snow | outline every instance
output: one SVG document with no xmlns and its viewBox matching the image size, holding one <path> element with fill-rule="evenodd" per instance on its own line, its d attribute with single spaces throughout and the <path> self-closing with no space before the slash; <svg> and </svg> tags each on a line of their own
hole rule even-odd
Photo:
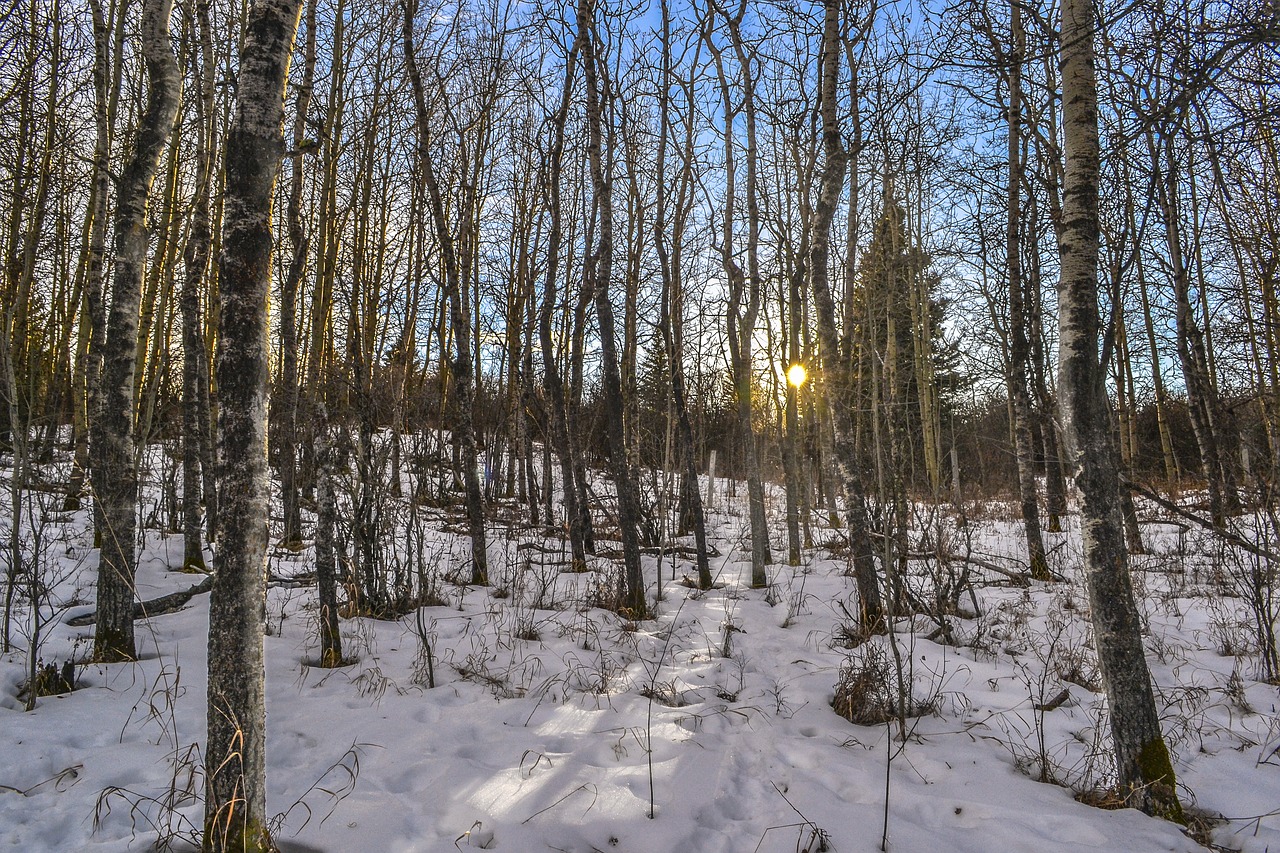
<svg viewBox="0 0 1280 853">
<path fill-rule="evenodd" d="M 1075 533 L 1049 536 L 1055 568 L 1068 581 L 1021 590 L 993 575 L 976 588 L 981 613 L 952 617 L 953 645 L 928 640 L 937 624 L 922 616 L 898 620 L 893 638 L 879 637 L 852 651 L 840 643 L 854 591 L 842 555 L 806 548 L 802 567 L 772 566 L 772 589 L 750 589 L 745 508 L 723 502 L 710 517 L 717 587 L 703 594 L 672 579 L 671 558 L 645 557 L 646 578 L 662 577 L 657 618 L 633 624 L 593 605 L 601 574 L 564 574 L 555 560 L 491 533 L 494 589 L 444 584 L 448 605 L 423 609 L 438 686 L 429 689 L 415 621 L 343 620 L 344 651 L 357 662 L 334 671 L 314 668 L 315 589 L 275 583 L 269 592 L 267 653 L 269 809 L 282 815 L 277 835 L 285 850 L 439 851 L 477 849 L 520 851 L 875 851 L 888 819 L 888 849 L 897 853 L 948 851 L 1189 851 L 1202 849 L 1177 826 L 1128 810 L 1104 810 L 1078 802 L 1071 791 L 1107 783 L 1105 703 L 1089 687 L 1093 663 Z M 191 830 L 202 821 L 199 751 L 204 741 L 207 596 L 196 596 L 184 610 L 139 622 L 140 662 L 80 667 L 80 689 L 25 712 L 16 696 L 26 670 L 25 638 L 0 663 L 0 725 L 6 756 L 0 768 L 0 848 L 27 851 L 151 850 L 159 837 Z M 1135 581 L 1148 627 L 1147 646 L 1185 801 L 1204 813 L 1232 818 L 1213 829 L 1214 844 L 1245 851 L 1280 850 L 1280 690 L 1257 679 L 1256 662 L 1248 653 L 1249 616 L 1203 556 L 1211 545 L 1170 524 L 1146 528 L 1153 555 L 1136 558 Z M 894 724 L 857 726 L 836 715 L 830 704 L 842 667 L 896 642 L 915 698 L 933 709 L 909 721 L 905 741 Z M 66 626 L 66 616 L 90 609 L 95 558 L 88 512 L 60 516 L 48 559 L 53 602 L 80 601 L 50 625 L 39 655 L 48 662 L 87 655 L 93 629 Z M 190 587 L 197 579 L 179 572 L 182 539 L 147 529 L 137 584 L 143 599 Z M 986 555 L 1017 554 L 1016 524 L 997 506 L 960 536 Z M 442 576 L 463 563 L 462 537 L 439 532 L 434 547 Z M 271 554 L 272 574 L 288 577 L 310 569 L 310 551 Z M 1054 710 L 1036 711 L 1065 689 L 1070 697 Z M 689 562 L 677 560 L 675 576 L 695 574 Z M 1062 785 L 1036 782 L 1042 768 Z M 593 569 L 616 572 L 609 560 L 595 560 Z M 786 544 L 779 522 L 774 549 Z"/>
</svg>

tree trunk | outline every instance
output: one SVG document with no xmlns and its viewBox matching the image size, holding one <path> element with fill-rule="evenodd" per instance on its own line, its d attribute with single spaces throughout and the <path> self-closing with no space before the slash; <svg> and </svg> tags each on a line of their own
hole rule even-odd
<svg viewBox="0 0 1280 853">
<path fill-rule="evenodd" d="M 620 599 L 621 606 L 634 618 L 644 618 L 648 613 L 641 562 L 638 531 L 639 501 L 634 476 L 626 450 L 623 419 L 625 404 L 615 333 L 615 324 L 609 290 L 612 271 L 613 234 L 612 184 L 606 169 L 603 147 L 603 102 L 607 96 L 601 85 L 593 0 L 579 0 L 577 7 L 579 38 L 582 47 L 588 131 L 587 153 L 593 187 L 594 205 L 597 211 L 599 230 L 596 243 L 587 260 L 586 278 L 590 284 L 600 334 L 602 361 L 602 382 L 610 443 L 609 461 L 616 491 L 624 559 L 624 570 Z"/>
<path fill-rule="evenodd" d="M 1167 484 L 1170 489 L 1176 489 L 1180 474 L 1177 460 L 1173 450 L 1172 435 L 1167 416 L 1167 396 L 1163 379 L 1154 322 L 1148 293 L 1142 251 L 1135 254 L 1138 290 L 1141 302 L 1146 340 L 1151 366 L 1158 429 Z M 1129 231 L 1136 234 L 1136 217 L 1134 200 L 1130 198 L 1126 206 L 1129 219 Z"/>
<path fill-rule="evenodd" d="M 197 103 L 197 179 L 194 194 L 194 212 L 185 251 L 185 276 L 181 296 L 183 352 L 182 438 L 184 569 L 204 571 L 201 505 L 202 488 L 201 421 L 209 416 L 201 407 L 200 385 L 207 382 L 201 304 L 201 290 L 209 270 L 211 235 L 210 200 L 214 161 L 215 85 L 209 0 L 201 0 L 196 9 L 200 62 L 195 69 L 200 98 Z"/>
<path fill-rule="evenodd" d="M 756 434 L 752 414 L 753 360 L 753 341 L 761 297 L 758 251 L 760 231 L 758 200 L 755 86 L 750 57 L 741 37 L 740 26 L 747 5 L 743 1 L 732 15 L 722 10 L 738 62 L 743 91 L 742 109 L 745 117 L 746 160 L 747 266 L 745 273 L 734 258 L 735 186 L 736 182 L 735 141 L 732 128 L 738 109 L 734 106 L 721 52 L 708 29 L 704 30 L 703 39 L 715 61 L 725 120 L 724 147 L 726 183 L 722 228 L 721 262 L 729 285 L 726 325 L 743 471 L 747 481 L 751 544 L 751 583 L 754 588 L 768 585 L 767 566 L 772 562 L 764 502 L 764 490 L 759 461 L 759 438 Z"/>
<path fill-rule="evenodd" d="M 83 397 L 77 385 L 76 395 L 84 425 L 77 437 L 76 454 L 77 475 L 82 481 L 85 469 L 101 470 L 99 460 L 102 443 L 100 436 L 101 421 L 98 415 L 101 395 L 102 349 L 105 338 L 105 318 L 103 305 L 106 229 L 110 183 L 109 167 L 110 153 L 109 94 L 110 80 L 110 28 L 100 0 L 89 0 L 93 24 L 95 56 L 93 71 L 95 98 L 94 114 L 96 135 L 93 155 L 92 186 L 88 214 L 90 221 L 87 258 L 83 333 L 86 339 L 82 346 Z M 100 544 L 104 525 L 101 501 L 94 499 L 95 537 Z M 77 485 L 71 493 L 78 496 L 82 487 Z"/>
<path fill-rule="evenodd" d="M 173 0 L 145 0 L 142 11 L 141 47 L 148 73 L 148 96 L 133 148 L 119 180 L 116 212 L 115 267 L 111 305 L 103 351 L 103 368 L 98 461 L 100 466 L 95 472 L 95 489 L 102 508 L 103 529 L 98 576 L 94 657 L 102 662 L 136 659 L 132 614 L 138 484 L 134 427 L 134 398 L 140 302 L 148 245 L 147 210 L 162 151 L 170 135 L 178 107 L 180 78 L 169 40 L 169 21 Z"/>
<path fill-rule="evenodd" d="M 561 193 L 562 165 L 565 141 L 565 130 L 573 85 L 574 68 L 581 45 L 580 33 L 575 39 L 566 59 L 565 76 L 558 108 L 553 118 L 551 148 L 548 166 L 548 201 L 550 221 L 544 289 L 538 317 L 538 331 L 548 408 L 549 433 L 560 462 L 562 493 L 573 571 L 586 571 L 585 537 L 574 474 L 574 457 L 576 446 L 572 439 L 568 423 L 568 406 L 552 330 L 553 316 L 559 284 L 560 254 L 563 237 Z M 547 486 L 550 501 L 551 483 L 548 479 Z"/>
<path fill-rule="evenodd" d="M 343 660 L 337 608 L 337 580 L 336 537 L 337 505 L 335 485 L 335 456 L 324 407 L 322 403 L 317 409 L 317 431 L 316 454 L 317 476 L 317 522 L 315 535 L 316 569 L 320 611 L 319 615 L 320 667 L 339 667 Z"/>
<path fill-rule="evenodd" d="M 1006 238 L 1006 262 L 1009 297 L 1009 317 L 1010 361 L 1007 382 L 1014 415 L 1015 452 L 1017 464 L 1021 513 L 1027 546 L 1030 577 L 1039 581 L 1050 580 L 1041 530 L 1034 462 L 1035 445 L 1032 440 L 1031 419 L 1031 400 L 1028 388 L 1028 371 L 1030 356 L 1024 297 L 1025 287 L 1021 261 L 1021 187 L 1023 180 L 1023 166 L 1021 128 L 1022 90 L 1021 84 L 1025 45 L 1019 0 L 1013 0 L 1011 7 L 1012 52 L 1008 55 L 1008 168 Z"/>
<path fill-rule="evenodd" d="M 1058 404 L 1050 390 L 1048 376 L 1050 368 L 1045 351 L 1043 324 L 1041 258 L 1039 242 L 1032 240 L 1027 247 L 1030 266 L 1026 292 L 1027 314 L 1031 352 L 1031 376 L 1038 412 L 1046 475 L 1045 504 L 1047 519 L 1046 531 L 1053 533 L 1062 533 L 1061 519 L 1067 510 L 1066 481 L 1060 446 L 1060 422 L 1057 416 Z M 1040 221 L 1035 193 L 1031 193 L 1028 198 L 1027 222 Z"/>
<path fill-rule="evenodd" d="M 788 372 L 785 390 L 783 441 L 783 460 L 787 500 L 786 515 L 788 542 L 788 564 L 795 567 L 800 564 L 802 547 L 800 527 L 801 505 L 808 505 L 802 493 L 798 447 L 800 439 L 798 399 L 805 377 L 791 378 L 791 364 L 803 368 L 800 347 L 801 286 L 806 272 L 803 262 L 799 262 L 787 278 L 788 286 L 787 354 Z"/>
<path fill-rule="evenodd" d="M 570 376 L 566 404 L 566 415 L 573 488 L 577 491 L 578 523 L 587 553 L 596 554 L 594 528 L 590 511 L 590 493 L 584 454 L 582 448 L 580 421 L 584 379 L 585 341 L 587 322 L 587 310 L 592 304 L 593 290 L 589 282 L 584 281 L 580 287 L 577 299 L 571 312 L 571 328 L 568 355 Z"/>
<path fill-rule="evenodd" d="M 828 279 L 830 229 L 843 183 L 847 155 L 843 148 L 837 113 L 836 92 L 839 73 L 839 0 L 824 0 L 824 23 L 822 39 L 821 98 L 820 104 L 825 162 L 821 170 L 818 200 L 815 206 L 809 260 L 809 275 L 816 309 L 819 350 L 830 400 L 833 454 L 842 484 L 847 526 L 853 561 L 853 570 L 859 593 L 859 618 L 863 629 L 868 632 L 878 629 L 883 620 L 884 610 L 878 582 L 862 477 L 857 458 L 850 396 L 851 384 L 846 360 L 841 357 L 840 339 L 836 328 L 835 309 Z"/>
<path fill-rule="evenodd" d="M 1189 416 L 1200 452 L 1202 468 L 1206 478 L 1214 523 L 1220 527 L 1225 525 L 1227 516 L 1240 513 L 1240 506 L 1232 461 L 1226 458 L 1228 452 L 1222 426 L 1224 416 L 1214 381 L 1205 334 L 1196 319 L 1191 296 L 1191 278 L 1183 245 L 1181 215 L 1179 210 L 1176 165 L 1171 132 L 1166 129 L 1161 152 L 1157 150 L 1154 131 L 1148 130 L 1146 137 L 1156 184 L 1156 194 L 1163 215 L 1176 310 L 1177 350 L 1186 385 Z"/>
<path fill-rule="evenodd" d="M 304 276 L 310 243 L 304 230 L 302 209 L 305 177 L 305 157 L 302 150 L 307 146 L 306 128 L 314 86 L 314 70 L 316 55 L 316 0 L 309 0 L 306 6 L 306 28 L 303 75 L 295 100 L 289 200 L 287 206 L 287 229 L 292 255 L 281 289 L 281 304 L 279 314 L 279 329 L 282 365 L 277 422 L 278 462 L 281 483 L 283 526 L 281 541 L 287 546 L 297 546 L 302 539 L 297 449 L 297 425 L 299 401 L 299 372 L 297 314 L 298 289 Z"/>
<path fill-rule="evenodd" d="M 270 500 L 267 458 L 267 404 L 270 348 L 268 322 L 272 243 L 271 201 L 283 153 L 283 94 L 302 0 L 255 0 L 248 14 L 239 70 L 236 112 L 225 147 L 226 175 L 222 255 L 220 260 L 219 389 L 219 482 L 222 493 L 220 546 L 216 558 L 217 573 L 211 595 L 210 614 L 204 850 L 213 853 L 272 850 L 266 814 L 264 660 L 266 554 Z"/>
<path fill-rule="evenodd" d="M 1171 760 L 1162 736 L 1140 634 L 1141 625 L 1132 590 L 1120 513 L 1118 463 L 1105 388 L 1105 373 L 1098 354 L 1100 324 L 1097 300 L 1099 241 L 1099 140 L 1093 33 L 1097 13 L 1091 0 L 1063 0 L 1060 65 L 1063 90 L 1062 107 L 1065 148 L 1064 193 L 1060 251 L 1059 313 L 1060 321 L 1060 378 L 1068 431 L 1078 463 L 1077 483 L 1082 495 L 1081 522 L 1086 564 L 1086 577 L 1103 686 L 1107 696 L 1120 790 L 1127 801 L 1147 812 L 1177 819 L 1182 817 Z"/>
<path fill-rule="evenodd" d="M 704 511 L 698 481 L 696 450 L 688 409 L 684 367 L 683 308 L 684 289 L 682 264 L 684 235 L 690 206 L 689 198 L 692 188 L 693 129 L 690 116 L 682 155 L 683 161 L 676 191 L 675 208 L 670 228 L 671 247 L 667 244 L 668 233 L 667 212 L 669 198 L 666 180 L 667 140 L 671 125 L 670 92 L 671 81 L 670 16 L 667 0 L 662 0 L 663 39 L 662 68 L 662 84 L 658 164 L 657 197 L 653 239 L 659 259 L 662 278 L 659 324 L 670 367 L 673 406 L 678 428 L 678 436 L 683 466 L 681 508 L 686 510 L 694 534 L 699 588 L 708 590 L 713 582 L 708 560 Z M 683 530 L 686 513 L 680 512 L 680 526 Z"/>
<path fill-rule="evenodd" d="M 466 286 L 468 266 L 465 262 L 473 251 L 467 236 L 474 209 L 476 185 L 464 187 L 459 216 L 461 239 L 455 239 L 447 220 L 442 190 L 436 175 L 430 149 L 431 139 L 430 119 L 414 45 L 414 19 L 417 8 L 416 0 L 411 0 L 406 7 L 403 35 L 405 55 L 415 101 L 420 164 L 428 191 L 430 205 L 445 272 L 444 290 L 449 303 L 450 323 L 453 332 L 455 355 L 451 366 L 454 382 L 455 404 L 458 416 L 454 434 L 460 444 L 472 554 L 471 583 L 479 585 L 488 583 L 487 545 L 484 524 L 484 501 L 478 469 L 479 458 L 474 421 L 475 393 L 471 319 L 468 311 L 464 310 L 462 288 Z"/>
</svg>

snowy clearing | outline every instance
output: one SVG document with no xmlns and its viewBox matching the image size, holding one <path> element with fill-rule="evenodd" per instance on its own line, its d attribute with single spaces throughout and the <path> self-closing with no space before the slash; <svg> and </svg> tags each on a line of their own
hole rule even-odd
<svg viewBox="0 0 1280 853">
<path fill-rule="evenodd" d="M 491 535 L 492 588 L 475 588 L 448 581 L 467 556 L 466 538 L 438 531 L 431 551 L 443 602 L 394 621 L 343 619 L 344 650 L 355 662 L 338 669 L 315 668 L 315 587 L 283 581 L 311 571 L 312 551 L 271 553 L 267 645 L 269 806 L 280 815 L 278 837 L 284 850 L 430 851 L 473 848 L 521 851 L 871 851 L 879 849 L 886 816 L 890 851 L 1190 851 L 1202 848 L 1173 823 L 1082 804 L 1072 794 L 1107 784 L 1107 741 L 1073 533 L 1049 535 L 1054 569 L 1068 581 L 1024 590 L 991 573 L 945 622 L 951 638 L 924 614 L 897 620 L 894 635 L 847 647 L 853 585 L 843 555 L 806 548 L 802 567 L 772 566 L 770 589 L 751 589 L 745 508 L 722 502 L 710 517 L 717 588 L 703 594 L 680 582 L 693 568 L 680 558 L 646 557 L 646 579 L 662 578 L 656 619 L 632 623 L 594 605 L 617 568 L 596 557 L 590 573 L 570 574 L 560 541 Z M 183 610 L 139 622 L 140 663 L 80 666 L 75 693 L 41 699 L 29 714 L 17 697 L 28 663 L 21 649 L 4 657 L 0 671 L 0 724 L 9 757 L 0 773 L 0 847 L 16 850 L 148 850 L 162 837 L 179 843 L 201 822 L 208 595 L 196 595 Z M 1256 680 L 1248 611 L 1206 553 L 1213 544 L 1197 532 L 1154 522 L 1144 528 L 1152 554 L 1135 558 L 1135 583 L 1148 627 L 1146 643 L 1185 802 L 1204 815 L 1227 817 L 1212 830 L 1213 844 L 1244 851 L 1280 850 L 1280 689 Z M 87 656 L 92 628 L 66 626 L 66 618 L 92 610 L 95 563 L 89 514 L 50 515 L 44 534 L 58 617 L 43 641 L 41 659 L 58 663 Z M 909 719 L 905 742 L 894 722 L 854 726 L 831 708 L 838 680 L 870 671 L 890 704 L 897 701 L 894 647 L 922 715 Z M 148 529 L 139 569 L 138 597 L 145 600 L 190 587 L 200 579 L 181 572 L 181 537 Z M 1016 551 L 1017 528 L 996 505 L 953 535 L 990 560 Z M 929 571 L 958 570 L 918 560 L 911 585 L 926 595 Z M 833 531 L 814 531 L 832 547 Z"/>
</svg>

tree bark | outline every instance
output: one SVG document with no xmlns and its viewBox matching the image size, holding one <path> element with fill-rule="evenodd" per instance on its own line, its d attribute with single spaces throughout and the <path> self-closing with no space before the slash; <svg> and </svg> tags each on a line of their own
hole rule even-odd
<svg viewBox="0 0 1280 853">
<path fill-rule="evenodd" d="M 1091 612 L 1104 690 L 1107 695 L 1120 791 L 1129 803 L 1147 812 L 1179 820 L 1182 816 L 1171 759 L 1162 736 L 1142 644 L 1140 618 L 1134 600 L 1120 514 L 1118 462 L 1105 388 L 1105 368 L 1098 355 L 1100 325 L 1097 286 L 1099 255 L 1099 137 L 1094 51 L 1095 8 L 1091 0 L 1063 0 L 1060 60 L 1065 163 L 1059 285 L 1060 377 L 1068 432 L 1078 464 L 1077 482 L 1082 495 L 1081 520 Z"/>
<path fill-rule="evenodd" d="M 343 659 L 337 609 L 337 539 L 336 535 L 337 507 L 335 484 L 336 469 L 335 454 L 324 407 L 322 403 L 317 409 L 317 440 L 316 454 L 317 476 L 317 520 L 315 538 L 316 566 L 319 606 L 320 667 L 340 667 Z"/>
<path fill-rule="evenodd" d="M 134 399 L 140 299 L 149 241 L 146 220 L 153 182 L 178 109 L 180 74 L 169 41 L 169 21 L 173 0 L 145 0 L 142 11 L 141 47 L 148 73 L 148 94 L 134 146 L 120 177 L 116 208 L 115 263 L 112 298 L 103 351 L 103 368 L 98 461 L 94 487 L 102 508 L 102 531 L 97 594 L 98 619 L 95 630 L 95 658 L 102 661 L 132 660 L 137 657 L 132 622 L 133 584 L 136 567 L 135 543 L 138 484 L 134 426 Z"/>
<path fill-rule="evenodd" d="M 833 431 L 832 449 L 842 486 L 855 578 L 859 594 L 859 616 L 863 630 L 874 631 L 883 623 L 884 609 L 877 578 L 874 549 L 870 535 L 864 487 L 857 457 L 850 397 L 851 385 L 847 363 L 842 356 L 835 309 L 828 278 L 830 230 L 843 182 L 847 157 L 842 143 L 837 111 L 836 94 L 839 72 L 839 0 L 824 0 L 824 17 L 821 60 L 821 125 L 825 162 L 821 169 L 818 199 L 815 207 L 809 261 L 809 273 L 816 311 L 819 350 L 829 396 Z"/>
<path fill-rule="evenodd" d="M 265 782 L 264 634 L 267 527 L 270 495 L 267 460 L 267 409 L 269 357 L 268 305 L 272 263 L 271 201 L 283 153 L 283 94 L 302 0 L 256 0 L 249 10 L 240 62 L 236 111 L 224 151 L 227 168 L 220 277 L 219 375 L 219 483 L 223 498 L 220 523 L 222 533 L 210 606 L 205 816 L 203 849 L 209 853 L 274 850 L 268 833 Z"/>
</svg>

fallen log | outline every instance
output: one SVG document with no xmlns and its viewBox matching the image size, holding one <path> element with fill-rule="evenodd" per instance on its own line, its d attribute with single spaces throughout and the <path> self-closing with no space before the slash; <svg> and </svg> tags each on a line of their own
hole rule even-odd
<svg viewBox="0 0 1280 853">
<path fill-rule="evenodd" d="M 133 617 L 134 621 L 178 611 L 196 595 L 209 592 L 212 588 L 214 576 L 208 575 L 198 583 L 185 590 L 173 593 L 143 602 L 134 603 Z M 67 619 L 65 624 L 75 627 L 82 627 L 94 624 L 96 620 L 96 611 Z"/>
<path fill-rule="evenodd" d="M 963 554 L 939 550 L 931 552 L 908 552 L 905 557 L 910 561 L 923 561 L 936 560 L 946 562 L 960 562 L 976 566 L 1004 576 L 1024 586 L 1029 585 L 1030 579 L 1028 573 L 1009 569 L 991 561 L 975 556 L 971 553 Z M 872 531 L 871 536 L 882 541 L 886 538 L 885 534 Z"/>
<path fill-rule="evenodd" d="M 685 545 L 672 545 L 660 547 L 644 547 L 640 549 L 642 554 L 650 556 L 667 556 L 674 555 L 689 558 L 696 558 L 698 554 L 696 547 Z M 713 546 L 707 545 L 707 556 L 714 559 L 721 556 L 720 552 Z"/>
<path fill-rule="evenodd" d="M 1254 555 L 1270 561 L 1280 561 L 1280 556 L 1228 530 L 1218 526 L 1211 520 L 1183 508 L 1159 495 L 1152 490 L 1125 478 L 1123 485 L 1172 513 L 1194 523 L 1203 528 L 1212 532 L 1228 543 Z"/>
</svg>

